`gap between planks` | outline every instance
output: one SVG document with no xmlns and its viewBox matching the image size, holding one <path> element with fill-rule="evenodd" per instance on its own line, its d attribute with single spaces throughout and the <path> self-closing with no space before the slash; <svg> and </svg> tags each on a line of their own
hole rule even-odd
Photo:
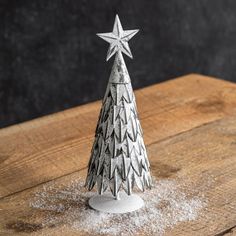
<svg viewBox="0 0 236 236">
<path fill-rule="evenodd" d="M 71 132 L 71 127 L 67 125 L 63 127 L 69 129 L 62 132 L 70 131 L 66 137 L 58 128 L 59 133 L 55 135 L 53 131 L 66 122 L 70 122 L 74 129 L 78 127 L 73 125 L 78 118 L 77 124 L 85 119 L 92 118 L 95 127 L 95 115 L 90 115 L 99 111 L 98 101 L 89 105 L 85 105 L 75 108 L 43 118 L 1 130 L 1 137 L 8 136 L 3 147 L 3 158 L 6 154 L 6 160 L 12 158 L 11 163 L 2 168 L 3 172 L 2 174 L 3 192 L 2 197 L 7 196 L 12 193 L 20 191 L 71 173 L 86 167 L 89 155 L 89 151 L 88 145 L 92 144 L 92 123 L 77 132 Z M 154 143 L 164 138 L 167 138 L 203 124 L 211 122 L 223 117 L 228 117 L 236 106 L 236 85 L 231 83 L 204 76 L 192 74 L 139 90 L 137 92 L 138 107 L 141 106 L 141 123 L 144 129 L 144 136 L 147 144 Z M 23 185 L 18 180 L 14 181 L 13 176 L 17 171 L 23 175 Z M 17 149 L 17 145 L 21 145 L 23 143 L 16 141 L 23 138 L 25 146 L 18 153 L 13 149 Z M 39 173 L 34 171 L 42 165 L 44 162 L 48 165 L 46 170 L 39 169 Z M 34 176 L 30 177 L 24 170 L 25 163 Z M 78 153 L 82 158 L 79 165 L 75 157 L 74 153 Z M 49 134 L 47 136 L 40 132 L 40 128 Z M 63 137 L 54 140 L 53 135 Z M 29 151 L 30 147 L 30 143 L 33 150 Z M 12 170 L 12 175 L 7 169 Z M 86 128 L 89 132 L 83 132 Z M 19 165 L 15 164 L 14 159 Z M 7 146 L 8 143 L 12 145 Z"/>
<path fill-rule="evenodd" d="M 236 232 L 235 228 L 236 230 L 236 225 L 233 226 L 219 233 L 215 234 L 215 236 L 220 236 L 229 235 L 233 235 L 234 232 L 236 236 Z"/>
<path fill-rule="evenodd" d="M 52 179 L 47 181 L 42 182 L 33 186 L 20 190 L 13 193 L 11 193 L 2 197 L 0 197 L 0 200 L 4 199 L 8 197 L 10 197 L 25 191 L 25 190 L 29 190 L 36 187 L 43 185 L 47 183 L 49 183 L 59 179 L 63 179 L 65 177 L 77 172 L 83 171 L 83 170 L 87 169 L 87 166 L 84 167 L 71 172 L 58 177 Z M 183 131 L 179 133 L 172 135 L 169 136 L 151 143 L 145 146 L 148 147 L 149 147 L 154 144 L 158 144 L 159 143 L 167 140 L 192 131 L 199 128 L 207 125 L 212 124 L 219 121 L 224 119 L 225 117 L 217 119 L 216 119 L 212 121 L 207 122 L 200 125 L 192 128 L 188 130 Z"/>
</svg>

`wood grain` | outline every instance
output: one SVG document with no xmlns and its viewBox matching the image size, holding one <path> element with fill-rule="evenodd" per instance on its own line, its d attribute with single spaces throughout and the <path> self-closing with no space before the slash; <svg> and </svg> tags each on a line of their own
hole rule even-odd
<svg viewBox="0 0 236 236">
<path fill-rule="evenodd" d="M 187 195 L 192 197 L 202 195 L 206 204 L 198 218 L 193 221 L 189 221 L 177 224 L 174 228 L 165 228 L 165 235 L 222 235 L 226 235 L 226 233 L 232 233 L 236 225 L 236 142 L 236 114 L 230 117 L 224 118 L 179 134 L 167 139 L 153 143 L 147 146 L 153 174 L 159 180 L 174 180 L 180 184 Z M 75 231 L 71 226 L 71 222 L 60 221 L 44 226 L 44 218 L 50 219 L 56 216 L 60 215 L 60 217 L 66 216 L 69 206 L 60 213 L 52 209 L 48 210 L 36 209 L 30 206 L 35 193 L 40 191 L 43 192 L 51 187 L 64 191 L 73 181 L 85 178 L 86 170 L 82 170 L 58 179 L 4 198 L 0 202 L 0 232 L 4 235 L 75 235 L 88 235 L 83 229 Z M 71 202 L 71 207 L 80 208 L 81 206 Z M 64 204 L 63 199 L 56 204 Z M 141 231 L 139 235 L 143 235 Z"/>
<path fill-rule="evenodd" d="M 93 103 L 27 122 L 0 130 L 0 196 L 3 197 L 23 190 L 84 168 L 87 165 L 100 106 L 100 101 Z M 193 74 L 136 91 L 136 95 L 139 113 L 144 133 L 145 143 L 149 145 L 158 141 L 201 125 L 221 118 L 233 113 L 236 103 L 236 85 L 231 83 L 203 76 Z"/>
<path fill-rule="evenodd" d="M 187 195 L 196 196 L 200 194 L 204 197 L 206 206 L 196 220 L 177 224 L 174 228 L 165 229 L 165 235 L 235 235 L 236 223 L 236 85 L 231 83 L 208 77 L 193 74 L 136 91 L 137 104 L 147 146 L 153 174 L 159 180 L 175 180 L 180 184 Z M 82 229 L 74 231 L 67 222 L 57 222 L 53 224 L 44 224 L 45 217 L 50 216 L 54 217 L 58 212 L 48 211 L 32 208 L 30 204 L 36 192 L 41 192 L 46 188 L 54 187 L 59 190 L 63 190 L 75 180 L 84 179 L 95 127 L 100 106 L 100 101 L 27 122 L 0 130 L 0 197 L 0 235 L 87 235 Z M 81 207 L 72 202 L 70 207 Z M 67 214 L 67 208 L 59 214 Z"/>
</svg>

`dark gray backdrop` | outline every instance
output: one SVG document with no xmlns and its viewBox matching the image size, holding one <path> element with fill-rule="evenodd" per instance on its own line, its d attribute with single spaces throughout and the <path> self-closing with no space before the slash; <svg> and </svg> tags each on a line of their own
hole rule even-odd
<svg viewBox="0 0 236 236">
<path fill-rule="evenodd" d="M 112 65 L 113 58 L 106 64 L 105 60 L 108 44 L 96 36 L 96 32 L 108 32 L 112 30 L 115 13 L 119 14 L 124 29 L 133 29 L 138 27 L 141 31 L 129 42 L 135 60 L 125 57 L 134 88 L 138 88 L 192 72 L 215 76 L 227 80 L 236 81 L 236 0 L 123 0 L 92 0 L 0 0 L 0 127 L 24 121 L 98 99 L 102 98 Z"/>
</svg>

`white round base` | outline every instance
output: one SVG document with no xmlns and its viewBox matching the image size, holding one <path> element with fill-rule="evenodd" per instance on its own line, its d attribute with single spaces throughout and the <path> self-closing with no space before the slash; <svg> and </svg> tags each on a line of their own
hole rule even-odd
<svg viewBox="0 0 236 236">
<path fill-rule="evenodd" d="M 111 213 L 125 213 L 134 211 L 139 209 L 144 206 L 144 202 L 140 196 L 133 194 L 132 195 L 128 195 L 124 192 L 120 192 L 122 193 L 119 193 L 119 200 L 117 200 L 113 197 L 111 193 L 106 193 L 102 195 L 96 195 L 90 198 L 89 201 L 89 205 L 94 209 L 102 212 Z"/>
</svg>

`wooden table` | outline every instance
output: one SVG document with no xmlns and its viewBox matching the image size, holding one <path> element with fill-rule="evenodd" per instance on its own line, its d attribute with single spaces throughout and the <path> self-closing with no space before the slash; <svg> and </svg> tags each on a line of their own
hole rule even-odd
<svg viewBox="0 0 236 236">
<path fill-rule="evenodd" d="M 199 188 L 207 201 L 207 205 L 196 220 L 176 224 L 173 228 L 165 229 L 165 235 L 236 235 L 236 84 L 195 74 L 185 76 L 135 91 L 138 108 L 153 174 L 158 180 L 167 179 L 181 179 L 188 188 Z M 33 208 L 29 202 L 34 193 L 47 186 L 53 185 L 63 188 L 69 181 L 80 178 L 84 178 L 85 174 L 101 102 L 99 101 L 20 124 L 5 128 L 0 130 L 0 235 L 86 235 L 82 229 L 76 232 L 65 226 L 62 227 L 63 223 L 46 226 L 41 222 L 44 212 Z"/>
</svg>

